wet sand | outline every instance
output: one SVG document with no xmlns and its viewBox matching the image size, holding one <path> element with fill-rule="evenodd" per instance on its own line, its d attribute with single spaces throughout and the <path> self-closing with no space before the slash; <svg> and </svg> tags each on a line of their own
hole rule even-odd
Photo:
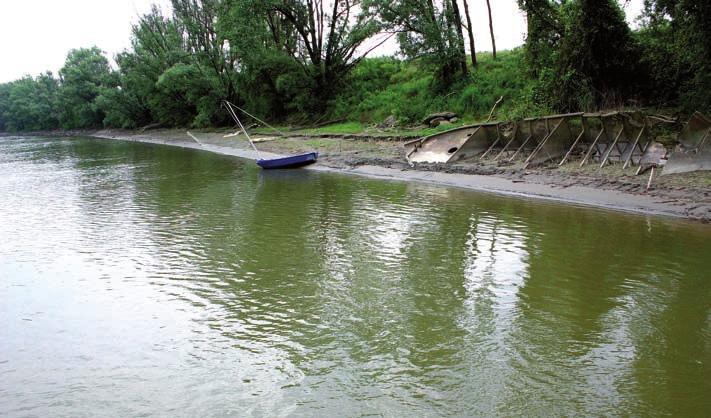
<svg viewBox="0 0 711 418">
<path fill-rule="evenodd" d="M 533 199 L 539 199 L 643 214 L 683 218 L 711 223 L 711 172 L 693 173 L 656 177 L 650 190 L 644 192 L 649 175 L 634 176 L 634 169 L 622 171 L 619 163 L 600 170 L 593 163 L 580 170 L 577 163 L 568 164 L 558 169 L 540 168 L 523 171 L 514 166 L 499 166 L 468 162 L 451 165 L 419 165 L 412 167 L 405 162 L 402 139 L 377 138 L 301 137 L 277 138 L 256 136 L 262 158 L 269 158 L 313 150 L 320 151 L 319 162 L 306 168 L 311 170 L 346 173 L 375 178 L 398 181 L 410 181 L 464 188 L 481 192 L 494 193 Z M 202 150 L 254 160 L 257 156 L 242 136 L 224 138 L 225 132 L 193 132 L 199 143 L 187 136 L 184 131 L 160 130 L 141 133 L 126 131 L 105 130 L 90 134 L 98 138 L 123 140 L 162 144 Z"/>
</svg>

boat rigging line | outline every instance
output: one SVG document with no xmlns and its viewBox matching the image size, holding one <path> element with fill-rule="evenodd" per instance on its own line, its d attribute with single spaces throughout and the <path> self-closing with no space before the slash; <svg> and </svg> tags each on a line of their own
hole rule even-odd
<svg viewBox="0 0 711 418">
<path fill-rule="evenodd" d="M 229 106 L 235 108 L 240 111 L 244 113 L 250 117 L 254 119 L 260 123 L 268 127 L 276 132 L 281 136 L 286 136 L 286 134 L 262 120 L 236 105 L 226 100 L 222 101 Z"/>
<path fill-rule="evenodd" d="M 238 109 L 238 107 L 229 102 L 226 99 L 223 103 L 227 110 L 230 115 L 238 125 L 247 138 L 250 144 L 256 153 L 259 160 L 263 159 L 259 151 L 253 142 L 250 136 L 240 120 L 237 116 L 235 110 L 234 112 L 233 106 Z"/>
</svg>

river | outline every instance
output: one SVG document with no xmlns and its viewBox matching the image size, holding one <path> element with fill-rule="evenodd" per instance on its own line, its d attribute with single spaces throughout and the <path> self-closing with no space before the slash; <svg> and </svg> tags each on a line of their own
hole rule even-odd
<svg viewBox="0 0 711 418">
<path fill-rule="evenodd" d="M 166 146 L 81 138 L 0 138 L 0 416 L 22 417 L 245 416 L 709 416 L 711 410 L 711 226 L 483 194 L 453 188 L 377 180 L 304 170 L 264 172 L 247 160 Z"/>
</svg>

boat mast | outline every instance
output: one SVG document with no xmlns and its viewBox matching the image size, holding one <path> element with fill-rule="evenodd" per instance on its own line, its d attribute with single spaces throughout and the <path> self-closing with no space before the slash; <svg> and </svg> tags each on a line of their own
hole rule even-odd
<svg viewBox="0 0 711 418">
<path fill-rule="evenodd" d="M 256 152 L 258 159 L 262 159 L 261 155 L 259 151 L 253 142 L 250 136 L 245 128 L 237 116 L 233 108 L 233 106 L 230 102 L 225 100 L 224 102 L 226 109 L 227 107 L 228 112 L 244 133 L 255 152 Z"/>
</svg>

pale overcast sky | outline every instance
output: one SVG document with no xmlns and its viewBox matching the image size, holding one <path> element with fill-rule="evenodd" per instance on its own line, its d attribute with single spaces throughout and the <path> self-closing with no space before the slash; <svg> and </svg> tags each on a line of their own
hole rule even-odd
<svg viewBox="0 0 711 418">
<path fill-rule="evenodd" d="M 0 82 L 10 81 L 29 74 L 34 76 L 48 70 L 57 73 L 70 49 L 96 45 L 111 56 L 130 46 L 130 26 L 137 21 L 138 16 L 148 11 L 151 4 L 156 3 L 169 10 L 169 0 L 0 0 Z M 516 0 L 491 0 L 495 26 L 495 32 L 498 50 L 510 49 L 523 43 L 526 28 L 524 15 L 518 9 Z M 474 23 L 476 43 L 479 50 L 491 50 L 491 44 L 488 29 L 488 18 L 486 12 L 486 0 L 468 0 Z M 626 8 L 628 19 L 632 24 L 641 11 L 643 0 L 630 0 Z M 392 53 L 396 48 L 395 42 L 390 42 L 375 52 L 379 55 Z"/>
</svg>

